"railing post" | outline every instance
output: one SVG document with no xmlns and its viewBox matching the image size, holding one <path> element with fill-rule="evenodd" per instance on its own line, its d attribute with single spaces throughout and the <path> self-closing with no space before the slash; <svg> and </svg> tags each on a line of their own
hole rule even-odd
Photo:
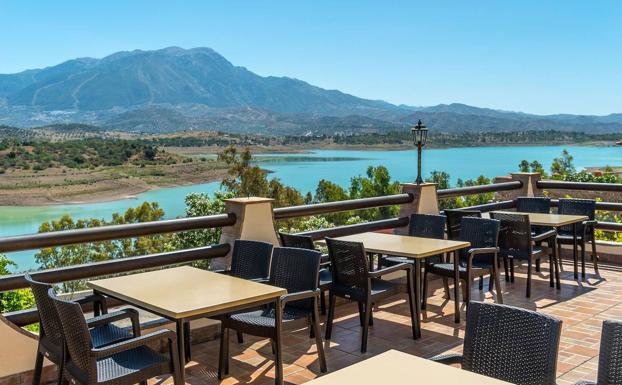
<svg viewBox="0 0 622 385">
<path fill-rule="evenodd" d="M 521 196 L 532 197 L 543 196 L 543 190 L 537 187 L 537 183 L 541 178 L 541 173 L 523 172 L 518 172 L 516 173 L 510 173 L 510 176 L 499 177 L 495 178 L 495 183 L 514 181 L 518 181 L 522 182 L 522 187 L 519 189 L 509 191 L 499 192 L 496 193 L 496 200 L 512 200 Z"/>
<path fill-rule="evenodd" d="M 412 195 L 414 199 L 410 204 L 404 204 L 400 206 L 399 217 L 410 217 L 410 215 L 415 213 L 434 214 L 438 214 L 439 212 L 438 205 L 437 184 L 433 183 L 425 183 L 421 184 L 409 183 L 401 183 L 401 193 L 406 193 Z M 407 227 L 402 228 L 396 228 L 394 232 L 397 234 L 403 234 L 407 233 Z"/>
<path fill-rule="evenodd" d="M 233 226 L 223 227 L 220 243 L 229 243 L 233 248 L 233 244 L 236 239 L 249 239 L 268 242 L 278 246 L 279 244 L 274 225 L 273 211 L 272 208 L 273 199 L 258 197 L 251 197 L 247 198 L 234 198 L 225 200 L 225 212 L 234 213 L 237 219 Z M 231 250 L 226 257 L 212 259 L 210 265 L 212 269 L 225 269 L 229 268 L 231 257 Z"/>
</svg>

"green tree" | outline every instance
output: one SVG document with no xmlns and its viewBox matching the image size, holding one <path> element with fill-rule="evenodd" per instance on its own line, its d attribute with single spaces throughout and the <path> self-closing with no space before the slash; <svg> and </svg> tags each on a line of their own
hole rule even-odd
<svg viewBox="0 0 622 385">
<path fill-rule="evenodd" d="M 573 163 L 574 157 L 565 149 L 564 149 L 561 156 L 554 159 L 551 166 L 551 171 L 553 175 L 562 176 L 568 174 L 572 174 L 576 172 L 575 167 Z"/>
<path fill-rule="evenodd" d="M 97 242 L 64 246 L 59 247 L 43 248 L 35 254 L 35 260 L 41 269 L 47 269 L 101 261 L 119 258 L 163 252 L 172 250 L 171 235 L 165 234 L 110 241 Z M 64 215 L 60 219 L 42 223 L 38 232 L 47 232 L 91 228 L 112 225 L 116 225 L 161 220 L 164 216 L 164 212 L 156 202 L 145 202 L 134 208 L 130 208 L 123 214 L 114 213 L 110 221 L 95 218 L 75 220 L 68 215 Z M 71 292 L 84 288 L 84 282 L 80 281 L 61 283 L 62 291 Z"/>
<path fill-rule="evenodd" d="M 34 297 L 29 289 L 20 289 L 6 292 L 0 292 L 0 313 L 22 310 L 31 308 L 35 306 Z M 18 266 L 13 261 L 9 259 L 4 255 L 0 254 L 0 276 L 12 274 L 9 268 Z"/>
<path fill-rule="evenodd" d="M 328 180 L 324 179 L 320 180 L 316 189 L 314 200 L 315 203 L 320 203 L 340 201 L 349 199 L 348 193 L 340 186 Z M 351 217 L 351 212 L 340 212 L 323 215 L 328 221 L 337 225 L 345 224 L 349 217 Z"/>
<path fill-rule="evenodd" d="M 530 165 L 528 161 L 526 160 L 521 160 L 521 161 L 519 165 L 519 171 L 522 172 L 529 172 L 529 167 Z"/>
<path fill-rule="evenodd" d="M 398 194 L 400 190 L 399 182 L 391 180 L 390 174 L 388 170 L 385 166 L 376 166 L 378 167 L 369 166 L 366 173 L 366 177 L 360 176 L 351 178 L 350 192 L 349 193 L 350 199 L 365 198 Z M 365 220 L 372 220 L 389 218 L 397 215 L 399 210 L 399 206 L 388 206 L 375 209 L 363 210 L 358 215 Z"/>
</svg>

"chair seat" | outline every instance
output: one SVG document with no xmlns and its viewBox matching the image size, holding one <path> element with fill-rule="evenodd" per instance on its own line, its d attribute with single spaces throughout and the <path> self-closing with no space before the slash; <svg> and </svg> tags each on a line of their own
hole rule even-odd
<svg viewBox="0 0 622 385">
<path fill-rule="evenodd" d="M 109 324 L 93 328 L 89 330 L 92 340 L 94 348 L 101 347 L 133 337 L 133 332 L 128 328 L 124 328 L 118 327 L 112 324 Z"/>
<path fill-rule="evenodd" d="M 430 266 L 430 272 L 440 275 L 449 277 L 453 277 L 454 271 L 454 263 L 438 263 Z M 491 267 L 487 265 L 483 265 L 477 266 L 474 265 L 471 271 L 474 276 L 480 276 L 485 275 L 489 273 Z M 466 274 L 467 270 L 466 266 L 459 264 L 459 274 L 462 279 L 462 277 L 466 278 Z"/>
<path fill-rule="evenodd" d="M 275 328 L 275 312 L 272 308 L 270 309 L 259 310 L 248 312 L 235 314 L 231 315 L 228 321 L 229 327 L 236 329 L 236 324 L 239 326 L 246 325 L 256 327 L 271 328 Z M 289 322 L 308 317 L 311 311 L 294 307 L 286 306 L 283 312 L 283 322 Z"/>
<path fill-rule="evenodd" d="M 97 360 L 97 367 L 98 383 L 114 382 L 121 377 L 129 378 L 127 377 L 140 375 L 140 378 L 146 379 L 162 373 L 163 366 L 166 367 L 170 364 L 167 357 L 145 346 L 139 347 Z"/>
<path fill-rule="evenodd" d="M 558 234 L 557 236 L 557 240 L 559 243 L 566 244 L 573 244 L 573 235 L 569 234 Z M 577 241 L 580 243 L 582 240 L 582 235 L 578 234 L 577 235 Z"/>
<path fill-rule="evenodd" d="M 321 269 L 319 272 L 319 288 L 323 290 L 328 289 L 332 283 L 332 273 L 327 269 Z"/>
<path fill-rule="evenodd" d="M 399 256 L 388 255 L 383 258 L 383 266 L 387 267 L 395 265 L 402 263 L 407 263 L 414 264 L 414 259 L 412 258 L 403 257 Z M 441 262 L 441 257 L 437 255 L 426 258 L 425 261 L 428 263 L 436 263 L 437 261 Z"/>
<path fill-rule="evenodd" d="M 391 295 L 400 289 L 400 284 L 389 281 L 376 278 L 371 278 L 371 288 L 370 292 L 371 296 L 386 296 Z M 335 295 L 349 299 L 360 301 L 366 301 L 366 291 L 362 288 L 345 287 L 338 285 L 332 285 L 331 290 Z"/>
<path fill-rule="evenodd" d="M 514 253 L 511 251 L 509 251 L 501 249 L 499 253 L 499 256 L 503 256 L 519 260 L 527 260 L 526 256 L 518 253 Z M 546 251 L 543 247 L 537 246 L 533 246 L 532 251 L 532 258 L 535 259 L 541 259 L 541 257 L 547 255 Z"/>
</svg>

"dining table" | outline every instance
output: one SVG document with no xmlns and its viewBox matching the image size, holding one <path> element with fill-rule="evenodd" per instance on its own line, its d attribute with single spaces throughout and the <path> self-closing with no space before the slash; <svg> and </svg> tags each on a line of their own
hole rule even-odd
<svg viewBox="0 0 622 385">
<path fill-rule="evenodd" d="M 186 333 L 189 333 L 189 321 L 193 319 L 224 314 L 247 308 L 257 307 L 275 301 L 279 297 L 287 293 L 286 289 L 188 266 L 175 267 L 91 281 L 86 284 L 95 292 L 120 300 L 133 306 L 175 322 L 179 355 L 182 365 L 187 362 L 190 355 L 190 347 L 185 345 Z M 181 375 L 185 378 L 184 369 Z"/>
<path fill-rule="evenodd" d="M 334 238 L 342 241 L 357 242 L 362 243 L 366 252 L 404 257 L 414 260 L 414 269 L 413 274 L 415 302 L 419 306 L 416 306 L 416 318 L 420 323 L 421 317 L 421 261 L 428 257 L 446 253 L 455 253 L 456 251 L 470 247 L 470 243 L 465 241 L 429 238 L 374 232 L 365 232 Z M 454 255 L 454 278 L 456 283 L 454 286 L 454 298 L 459 298 L 459 264 L 459 259 Z M 455 301 L 455 321 L 460 323 L 459 301 Z M 420 327 L 416 326 L 417 330 L 418 337 L 420 337 Z M 325 241 L 318 241 L 319 244 Z"/>
</svg>

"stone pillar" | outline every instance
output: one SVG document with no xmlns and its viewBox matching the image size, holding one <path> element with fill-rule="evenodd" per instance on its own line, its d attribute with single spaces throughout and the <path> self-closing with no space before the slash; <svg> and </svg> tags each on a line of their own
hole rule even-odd
<svg viewBox="0 0 622 385">
<path fill-rule="evenodd" d="M 225 200 L 226 212 L 235 213 L 237 220 L 234 226 L 223 227 L 220 243 L 229 243 L 231 246 L 236 239 L 247 239 L 268 242 L 278 247 L 279 243 L 274 224 L 274 220 L 272 206 L 273 199 L 257 197 L 251 197 L 247 198 L 234 198 Z M 230 264 L 231 253 L 225 257 L 211 260 L 211 269 L 228 269 Z"/>
<path fill-rule="evenodd" d="M 401 183 L 401 192 L 410 194 L 414 196 L 413 203 L 401 205 L 399 216 L 402 217 L 408 217 L 412 214 L 416 213 L 429 214 L 438 214 L 439 212 L 438 205 L 437 184 L 433 183 L 425 183 L 418 185 L 414 183 Z M 404 227 L 393 230 L 397 234 L 406 234 L 408 229 Z"/>
<path fill-rule="evenodd" d="M 495 183 L 501 183 L 515 181 L 521 181 L 523 184 L 522 188 L 517 190 L 504 191 L 496 192 L 494 197 L 498 200 L 512 200 L 521 196 L 532 197 L 543 196 L 543 191 L 537 187 L 537 181 L 541 179 L 541 175 L 538 173 L 524 173 L 520 172 L 518 173 L 512 173 L 508 176 L 499 176 L 495 178 Z"/>
</svg>

